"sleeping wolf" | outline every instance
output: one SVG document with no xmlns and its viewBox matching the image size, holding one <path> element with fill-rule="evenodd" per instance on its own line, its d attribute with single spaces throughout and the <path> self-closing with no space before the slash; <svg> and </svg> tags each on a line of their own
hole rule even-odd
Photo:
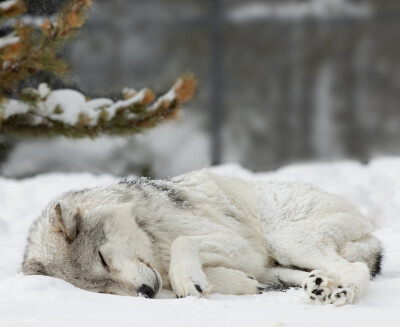
<svg viewBox="0 0 400 327">
<path fill-rule="evenodd" d="M 341 305 L 356 302 L 366 290 L 370 279 L 380 272 L 381 242 L 371 235 L 372 226 L 354 206 L 342 198 L 306 184 L 275 182 L 252 182 L 224 176 L 203 170 L 162 181 L 142 178 L 124 180 L 115 185 L 67 192 L 50 203 L 31 228 L 23 264 L 24 274 L 41 274 L 63 279 L 78 287 L 95 292 L 152 297 L 162 288 L 173 290 L 177 297 L 194 296 L 206 296 L 211 293 L 234 294 L 256 294 L 262 292 L 265 286 L 302 286 L 311 302 Z"/>
</svg>

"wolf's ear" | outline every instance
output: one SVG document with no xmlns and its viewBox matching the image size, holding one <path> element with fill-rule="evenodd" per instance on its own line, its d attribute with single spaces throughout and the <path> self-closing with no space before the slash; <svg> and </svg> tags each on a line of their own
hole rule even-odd
<svg viewBox="0 0 400 327">
<path fill-rule="evenodd" d="M 75 239 L 77 235 L 79 230 L 80 216 L 79 209 L 71 206 L 64 202 L 57 202 L 52 210 L 51 219 L 50 217 L 51 225 L 51 231 L 58 233 L 62 233 L 66 241 L 71 242 Z"/>
</svg>

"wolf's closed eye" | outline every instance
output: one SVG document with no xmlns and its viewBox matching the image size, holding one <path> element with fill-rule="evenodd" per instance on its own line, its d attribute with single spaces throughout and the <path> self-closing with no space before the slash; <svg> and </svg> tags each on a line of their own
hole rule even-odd
<svg viewBox="0 0 400 327">
<path fill-rule="evenodd" d="M 102 265 L 106 268 L 108 268 L 108 266 L 105 260 L 100 251 L 98 252 L 99 254 Z"/>
</svg>

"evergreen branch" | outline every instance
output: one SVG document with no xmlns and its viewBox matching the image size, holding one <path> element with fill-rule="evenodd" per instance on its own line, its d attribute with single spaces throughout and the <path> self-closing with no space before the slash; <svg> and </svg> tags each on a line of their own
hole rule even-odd
<svg viewBox="0 0 400 327">
<path fill-rule="evenodd" d="M 132 89 L 123 89 L 123 100 L 115 102 L 109 99 L 95 99 L 88 101 L 84 95 L 74 90 L 57 90 L 53 91 L 45 84 L 41 84 L 37 89 L 31 88 L 18 92 L 18 87 L 24 79 L 40 71 L 47 71 L 60 77 L 68 71 L 67 63 L 57 55 L 68 39 L 74 37 L 84 22 L 91 4 L 91 0 L 70 0 L 57 14 L 56 18 L 46 19 L 39 26 L 27 23 L 20 19 L 16 24 L 14 32 L 0 39 L 0 132 L 31 136 L 55 136 L 62 135 L 70 137 L 94 137 L 101 134 L 119 135 L 137 133 L 144 129 L 152 127 L 166 119 L 174 117 L 181 104 L 187 101 L 192 97 L 195 86 L 194 78 L 189 75 L 180 78 L 169 92 L 155 100 L 154 93 L 148 89 L 143 89 L 138 92 Z M 25 10 L 22 0 L 10 0 L 0 3 L 0 12 L 7 12 L 6 18 L 20 13 Z M 9 98 L 16 95 L 17 99 Z"/>
<path fill-rule="evenodd" d="M 42 84 L 36 89 L 25 89 L 21 95 L 21 100 L 7 99 L 0 102 L 0 131 L 23 136 L 63 136 L 80 138 L 88 136 L 93 137 L 104 134 L 115 135 L 133 134 L 155 126 L 166 119 L 173 118 L 182 104 L 190 100 L 195 88 L 195 81 L 192 75 L 187 75 L 180 78 L 167 93 L 154 101 L 154 93 L 148 89 L 143 89 L 138 92 L 124 90 L 124 99 L 116 102 L 104 98 L 87 100 L 83 94 L 73 90 L 59 90 L 51 91 L 46 84 Z"/>
<path fill-rule="evenodd" d="M 47 19 L 40 27 L 25 25 L 21 22 L 17 23 L 15 29 L 19 39 L 5 47 L 2 52 L 0 58 L 0 94 L 10 93 L 25 78 L 40 71 L 47 71 L 61 76 L 67 72 L 67 65 L 65 61 L 57 57 L 57 52 L 60 50 L 67 40 L 75 36 L 78 30 L 84 22 L 89 8 L 91 4 L 91 0 L 72 0 L 62 9 L 58 12 L 56 21 L 54 24 Z"/>
</svg>

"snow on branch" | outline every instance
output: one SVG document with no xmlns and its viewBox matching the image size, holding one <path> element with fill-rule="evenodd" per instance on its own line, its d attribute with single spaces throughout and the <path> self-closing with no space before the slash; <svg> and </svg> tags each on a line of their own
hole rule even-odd
<svg viewBox="0 0 400 327">
<path fill-rule="evenodd" d="M 8 18 L 19 14 L 25 11 L 25 6 L 23 1 L 21 0 L 7 0 L 0 3 L 0 18 Z"/>
<path fill-rule="evenodd" d="M 166 119 L 174 117 L 181 104 L 191 100 L 195 87 L 195 81 L 192 75 L 185 75 L 178 80 L 167 93 L 156 100 L 152 90 L 145 88 L 137 92 L 131 89 L 124 91 L 124 99 L 116 102 L 106 98 L 100 98 L 88 100 L 82 93 L 69 89 L 52 90 L 43 82 L 37 89 L 31 88 L 25 89 L 22 93 L 19 100 L 11 99 L 4 99 L 0 104 L 0 131 L 8 133 L 23 135 L 62 135 L 72 137 L 96 136 L 102 134 L 109 134 L 116 135 L 137 133 L 143 129 L 152 127 Z"/>
<path fill-rule="evenodd" d="M 9 10 L 18 3 L 17 2 L 16 0 L 7 0 L 9 1 L 4 1 L 0 3 L 0 10 L 4 11 Z"/>
<path fill-rule="evenodd" d="M 0 49 L 4 48 L 5 47 L 9 46 L 18 42 L 19 42 L 20 39 L 19 38 L 15 32 L 13 32 L 5 36 L 0 38 Z"/>
<path fill-rule="evenodd" d="M 316 18 L 321 19 L 345 17 L 361 19 L 369 17 L 372 12 L 371 7 L 365 3 L 357 3 L 347 0 L 308 0 L 303 2 L 287 1 L 280 3 L 268 4 L 259 2 L 249 3 L 238 7 L 232 10 L 228 14 L 228 18 L 234 22 L 241 23 L 253 20 L 271 19 L 286 20 L 297 20 L 309 18 Z"/>
</svg>

